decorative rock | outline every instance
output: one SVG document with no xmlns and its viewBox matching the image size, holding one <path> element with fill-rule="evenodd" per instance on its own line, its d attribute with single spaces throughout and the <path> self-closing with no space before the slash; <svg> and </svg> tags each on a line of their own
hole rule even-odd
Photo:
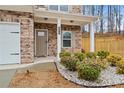
<svg viewBox="0 0 124 93">
<path fill-rule="evenodd" d="M 110 66 L 106 69 L 102 71 L 99 78 L 97 79 L 99 80 L 93 81 L 88 81 L 81 79 L 83 80 L 79 79 L 78 78 L 78 73 L 77 72 L 73 72 L 68 70 L 58 62 L 56 62 L 57 67 L 59 72 L 60 72 L 62 76 L 68 80 L 80 85 L 90 87 L 102 87 L 114 85 L 119 84 L 123 84 L 124 82 L 124 75 L 117 74 L 116 71 L 116 67 L 112 67 Z"/>
</svg>

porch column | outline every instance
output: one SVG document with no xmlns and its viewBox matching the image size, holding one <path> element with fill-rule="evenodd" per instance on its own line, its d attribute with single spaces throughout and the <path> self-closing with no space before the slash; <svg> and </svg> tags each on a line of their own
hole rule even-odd
<svg viewBox="0 0 124 93">
<path fill-rule="evenodd" d="M 94 24 L 95 23 L 91 22 L 90 27 L 90 52 L 94 52 Z"/>
<path fill-rule="evenodd" d="M 60 61 L 60 56 L 59 55 L 61 51 L 61 18 L 59 16 L 57 19 L 57 60 Z"/>
</svg>

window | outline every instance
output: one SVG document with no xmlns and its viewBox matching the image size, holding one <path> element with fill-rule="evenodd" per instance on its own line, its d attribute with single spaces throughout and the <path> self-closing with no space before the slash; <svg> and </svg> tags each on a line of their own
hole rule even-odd
<svg viewBox="0 0 124 93">
<path fill-rule="evenodd" d="M 60 11 L 63 11 L 68 12 L 68 5 L 60 5 Z"/>
<path fill-rule="evenodd" d="M 55 10 L 58 11 L 58 5 L 49 5 L 49 9 L 51 10 Z"/>
<path fill-rule="evenodd" d="M 68 12 L 68 5 L 49 5 L 49 10 L 53 10 L 65 12 Z"/>
<path fill-rule="evenodd" d="M 72 33 L 69 31 L 64 31 L 62 36 L 63 42 L 63 47 L 71 47 L 71 43 Z"/>
</svg>

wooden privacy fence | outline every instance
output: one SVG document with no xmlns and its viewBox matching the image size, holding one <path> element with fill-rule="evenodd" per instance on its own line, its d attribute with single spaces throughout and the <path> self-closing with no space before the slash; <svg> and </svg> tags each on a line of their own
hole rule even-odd
<svg viewBox="0 0 124 93">
<path fill-rule="evenodd" d="M 108 51 L 112 53 L 119 54 L 124 57 L 124 37 L 120 36 L 113 36 L 109 37 L 95 37 L 95 51 L 104 50 Z M 88 37 L 83 37 L 82 42 L 82 48 L 85 49 L 86 52 L 89 52 L 90 48 L 90 38 Z"/>
</svg>

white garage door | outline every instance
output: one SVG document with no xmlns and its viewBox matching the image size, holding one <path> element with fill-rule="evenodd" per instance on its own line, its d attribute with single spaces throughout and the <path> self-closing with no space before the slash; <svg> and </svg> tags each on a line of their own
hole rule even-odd
<svg viewBox="0 0 124 93">
<path fill-rule="evenodd" d="M 9 64 L 20 63 L 20 27 L 19 23 L 1 23 L 0 21 L 0 64 Z"/>
</svg>

